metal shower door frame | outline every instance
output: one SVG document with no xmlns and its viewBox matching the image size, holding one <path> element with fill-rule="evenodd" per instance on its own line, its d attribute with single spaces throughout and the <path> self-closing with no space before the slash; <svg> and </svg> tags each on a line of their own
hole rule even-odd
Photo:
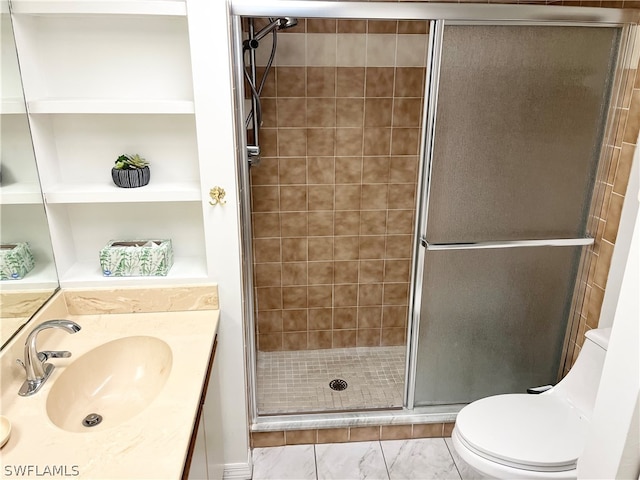
<svg viewBox="0 0 640 480">
<path fill-rule="evenodd" d="M 245 333 L 250 425 L 253 430 L 267 431 L 285 427 L 293 422 L 300 428 L 334 427 L 351 425 L 356 418 L 362 426 L 403 415 L 417 418 L 414 406 L 416 367 L 424 258 L 426 250 L 445 249 L 444 245 L 428 245 L 422 237 L 426 224 L 435 127 L 437 116 L 437 96 L 444 25 L 533 25 L 622 27 L 622 32 L 611 97 L 612 104 L 620 95 L 626 77 L 621 66 L 629 64 L 640 15 L 638 11 L 621 9 L 535 5 L 483 4 L 445 4 L 414 2 L 368 2 L 297 0 L 228 0 L 232 29 L 232 45 L 234 69 L 238 173 L 241 187 L 240 198 L 240 214 L 246 230 L 242 233 Z M 314 414 L 293 414 L 260 416 L 257 407 L 257 348 L 255 336 L 254 291 L 252 270 L 251 201 L 246 137 L 244 133 L 244 110 L 242 90 L 243 72 L 241 17 L 290 17 L 305 18 L 399 20 L 417 20 L 430 21 L 430 26 L 421 141 L 420 162 L 412 261 L 408 320 L 404 402 L 404 410 Z M 452 248 L 483 248 L 535 246 L 537 242 L 567 245 L 567 239 L 548 241 L 502 242 L 498 244 L 457 245 Z M 604 144 L 615 135 L 611 110 L 607 115 Z M 589 238 L 574 239 L 572 245 L 588 245 L 592 243 L 595 230 L 592 221 L 588 227 Z M 603 158 L 608 150 L 605 144 L 602 149 L 596 181 L 597 186 L 606 173 Z M 437 421 L 444 416 L 451 417 L 451 409 L 444 409 L 442 415 L 436 417 L 431 409 L 425 413 Z M 585 271 L 584 254 L 579 271 Z M 574 307 L 579 296 L 574 293 Z"/>
</svg>

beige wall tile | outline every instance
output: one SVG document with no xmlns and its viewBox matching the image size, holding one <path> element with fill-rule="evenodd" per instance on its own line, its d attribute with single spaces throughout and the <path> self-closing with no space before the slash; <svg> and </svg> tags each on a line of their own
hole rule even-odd
<svg viewBox="0 0 640 480">
<path fill-rule="evenodd" d="M 283 331 L 308 331 L 307 317 L 308 318 L 308 309 L 294 309 L 292 310 L 282 310 L 282 319 Z"/>
<path fill-rule="evenodd" d="M 613 193 L 611 197 L 607 214 L 606 222 L 603 234 L 603 238 L 611 243 L 615 243 L 616 239 L 624 200 L 623 196 Z"/>
<path fill-rule="evenodd" d="M 296 431 L 285 431 L 285 441 L 286 445 L 314 444 L 317 442 L 317 430 L 298 430 Z"/>
<path fill-rule="evenodd" d="M 332 67 L 306 67 L 306 95 L 309 97 L 327 97 L 332 98 L 336 96 L 336 79 L 337 71 L 335 67 L 331 66 Z"/>
<path fill-rule="evenodd" d="M 278 129 L 277 142 L 278 155 L 282 157 L 298 157 L 306 155 L 307 149 L 307 132 L 306 128 L 288 128 L 284 129 Z"/>
<path fill-rule="evenodd" d="M 330 261 L 328 262 L 309 262 L 308 267 L 309 274 L 308 275 L 308 281 L 309 285 L 319 285 L 326 284 L 330 285 L 333 284 L 334 268 L 334 263 Z"/>
<path fill-rule="evenodd" d="M 251 436 L 252 444 L 252 448 L 270 447 L 277 446 L 281 446 L 285 445 L 285 438 L 283 430 L 278 432 L 252 432 Z"/>
<path fill-rule="evenodd" d="M 277 80 L 276 87 L 277 97 L 304 97 L 306 94 L 306 68 L 301 66 L 299 67 L 281 67 L 273 68 L 273 73 Z M 265 106 L 263 104 L 263 111 L 265 110 Z M 258 78 L 262 81 L 262 76 Z M 267 78 L 271 77 L 271 72 L 270 74 Z"/>
<path fill-rule="evenodd" d="M 306 237 L 300 237 L 296 238 L 282 238 L 282 261 L 286 262 L 307 261 L 308 240 Z"/>
<path fill-rule="evenodd" d="M 356 329 L 335 330 L 335 328 L 332 332 L 332 348 L 347 348 L 356 346 Z"/>
<path fill-rule="evenodd" d="M 366 49 L 366 67 L 391 67 L 395 66 L 396 58 L 396 42 L 397 40 L 395 35 L 375 34 L 367 34 Z"/>
<path fill-rule="evenodd" d="M 452 432 L 455 425 L 455 423 L 444 423 L 443 430 L 443 436 L 446 437 L 451 437 Z"/>
<path fill-rule="evenodd" d="M 336 33 L 337 29 L 337 19 L 307 19 L 307 33 Z"/>
<path fill-rule="evenodd" d="M 377 328 L 370 328 L 362 329 L 358 328 L 357 333 L 357 346 L 376 346 L 380 345 L 381 333 L 381 329 Z"/>
<path fill-rule="evenodd" d="M 282 351 L 282 333 L 270 333 L 268 334 L 258 334 L 258 349 L 261 351 Z"/>
<path fill-rule="evenodd" d="M 407 331 L 406 328 L 398 327 L 400 328 L 383 328 L 381 332 L 381 345 L 388 346 L 400 346 L 406 344 L 406 335 Z"/>
<path fill-rule="evenodd" d="M 339 33 L 366 33 L 367 29 L 367 20 L 345 20 L 339 19 L 337 27 Z"/>
<path fill-rule="evenodd" d="M 349 429 L 350 431 L 349 441 L 353 442 L 364 441 L 376 441 L 380 439 L 380 426 L 372 426 L 370 427 L 352 427 Z"/>
<path fill-rule="evenodd" d="M 363 153 L 363 128 L 337 128 L 335 132 L 335 154 L 340 157 L 349 156 L 361 156 Z"/>
<path fill-rule="evenodd" d="M 332 308 L 311 308 L 308 310 L 309 314 L 309 323 L 308 330 L 330 330 L 332 326 Z"/>
<path fill-rule="evenodd" d="M 364 34 L 356 34 L 350 33 L 346 34 L 340 33 L 337 36 L 337 48 L 336 65 L 343 67 L 364 67 L 366 64 L 366 56 L 367 36 Z"/>
<path fill-rule="evenodd" d="M 333 325 L 334 329 L 355 329 L 357 326 L 357 307 L 345 307 L 343 308 L 333 308 Z"/>
<path fill-rule="evenodd" d="M 311 211 L 316 210 L 333 211 L 335 207 L 334 201 L 335 193 L 335 189 L 334 185 L 310 185 L 308 188 L 308 209 Z"/>
<path fill-rule="evenodd" d="M 253 240 L 254 258 L 254 262 L 281 262 L 280 239 L 278 238 L 257 238 Z"/>
<path fill-rule="evenodd" d="M 278 162 L 279 176 L 279 184 L 306 184 L 307 172 L 306 170 L 307 166 L 306 159 L 303 157 L 294 157 L 290 158 L 280 158 Z"/>
<path fill-rule="evenodd" d="M 307 332 L 283 332 L 283 350 L 287 351 L 292 350 L 303 350 L 307 349 Z"/>
<path fill-rule="evenodd" d="M 319 429 L 317 434 L 318 442 L 319 444 L 328 443 L 340 443 L 347 442 L 349 438 L 349 432 L 348 428 L 335 428 L 333 429 Z"/>
<path fill-rule="evenodd" d="M 334 155 L 336 146 L 336 132 L 334 128 L 328 127 L 315 127 L 306 129 L 307 141 L 307 151 L 308 155 L 319 156 L 325 156 Z"/>
<path fill-rule="evenodd" d="M 380 329 L 381 323 L 381 318 L 382 310 L 381 306 L 359 306 L 357 310 L 358 319 L 357 320 L 357 325 L 358 331 L 365 329 Z"/>
<path fill-rule="evenodd" d="M 292 33 L 285 35 L 279 35 L 278 37 L 277 52 L 275 60 L 275 66 L 305 66 L 306 64 L 305 33 Z M 267 48 L 271 49 L 270 45 L 261 46 L 261 49 Z M 267 65 L 264 61 L 261 65 Z"/>
<path fill-rule="evenodd" d="M 308 214 L 305 212 L 282 212 L 280 215 L 280 221 L 281 235 L 284 237 L 300 237 L 308 235 Z"/>
<path fill-rule="evenodd" d="M 309 260 L 312 261 L 332 260 L 334 255 L 334 238 L 328 236 L 326 237 L 310 237 L 308 241 L 309 247 Z"/>
<path fill-rule="evenodd" d="M 427 51 L 427 35 L 409 35 L 401 34 L 397 36 L 397 66 L 402 67 L 423 67 L 426 65 Z"/>
<path fill-rule="evenodd" d="M 390 306 L 384 305 L 383 310 L 382 323 L 383 329 L 393 327 L 405 327 L 407 322 L 408 310 L 406 306 Z"/>
<path fill-rule="evenodd" d="M 352 284 L 357 283 L 358 279 L 358 261 L 334 261 L 334 282 L 337 284 Z"/>
<path fill-rule="evenodd" d="M 397 32 L 398 24 L 397 20 L 368 20 L 367 23 L 368 29 L 368 33 L 389 34 L 396 34 Z"/>
<path fill-rule="evenodd" d="M 428 438 L 443 437 L 443 423 L 433 423 L 431 424 L 414 424 L 412 431 L 412 438 Z"/>
<path fill-rule="evenodd" d="M 278 127 L 296 127 L 301 128 L 306 126 L 306 98 L 289 98 L 285 97 L 277 99 L 277 123 Z"/>
<path fill-rule="evenodd" d="M 376 67 L 368 66 L 366 70 L 366 77 L 365 81 L 366 93 L 366 98 L 379 97 L 393 97 L 394 93 L 395 69 L 390 67 Z"/>
<path fill-rule="evenodd" d="M 308 281 L 307 262 L 290 262 L 281 264 L 281 278 L 282 276 L 281 284 L 284 286 L 307 285 Z"/>
<path fill-rule="evenodd" d="M 381 426 L 381 440 L 387 440 L 408 439 L 412 438 L 412 425 L 392 425 L 388 426 Z"/>
<path fill-rule="evenodd" d="M 336 184 L 347 184 L 360 183 L 363 175 L 363 158 L 359 156 L 349 157 L 337 156 L 335 162 L 335 168 Z"/>
<path fill-rule="evenodd" d="M 327 349 L 332 348 L 332 330 L 327 330 L 325 331 L 308 331 L 308 349 Z"/>
<path fill-rule="evenodd" d="M 306 55 L 307 65 L 312 66 L 336 66 L 337 62 L 337 34 L 319 34 L 311 33 L 306 35 Z"/>
<path fill-rule="evenodd" d="M 281 309 L 283 304 L 282 303 L 283 296 L 282 295 L 282 288 L 278 287 L 261 287 L 256 289 L 256 301 L 258 306 L 258 310 L 266 310 Z"/>
<path fill-rule="evenodd" d="M 365 79 L 365 68 L 361 67 L 338 67 L 336 73 L 336 93 L 337 97 L 364 97 Z"/>
<path fill-rule="evenodd" d="M 282 282 L 281 278 L 282 276 L 282 265 L 279 263 L 257 263 L 254 268 L 255 278 L 255 284 L 257 287 L 276 286 L 281 286 Z"/>
</svg>

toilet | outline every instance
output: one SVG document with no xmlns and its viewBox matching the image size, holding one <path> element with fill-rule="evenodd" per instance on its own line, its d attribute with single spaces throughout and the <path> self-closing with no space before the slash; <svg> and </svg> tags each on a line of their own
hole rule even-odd
<svg viewBox="0 0 640 480">
<path fill-rule="evenodd" d="M 508 479 L 576 479 L 577 461 L 583 450 L 603 367 L 611 328 L 590 330 L 585 334 L 586 339 L 576 362 L 567 375 L 556 385 L 540 394 L 507 394 L 488 397 L 471 403 L 459 412 L 452 435 L 452 442 L 459 456 L 480 473 L 489 478 Z"/>
</svg>

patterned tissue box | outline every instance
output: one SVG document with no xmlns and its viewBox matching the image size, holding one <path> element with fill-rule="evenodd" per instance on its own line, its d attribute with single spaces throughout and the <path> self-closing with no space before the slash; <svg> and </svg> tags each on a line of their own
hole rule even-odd
<svg viewBox="0 0 640 480">
<path fill-rule="evenodd" d="M 161 240 L 112 241 L 110 241 L 100 252 L 100 264 L 104 276 L 113 277 L 138 276 L 166 276 L 173 263 L 173 252 L 170 238 Z"/>
<path fill-rule="evenodd" d="M 14 244 L 4 244 L 0 245 L 0 280 L 18 280 L 24 278 L 25 275 L 34 268 L 35 264 L 34 258 L 27 242 L 21 242 Z"/>
</svg>

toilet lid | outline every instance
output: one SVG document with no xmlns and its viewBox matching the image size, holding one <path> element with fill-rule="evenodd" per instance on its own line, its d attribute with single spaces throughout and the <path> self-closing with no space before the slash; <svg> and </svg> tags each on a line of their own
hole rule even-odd
<svg viewBox="0 0 640 480">
<path fill-rule="evenodd" d="M 462 409 L 456 419 L 456 429 L 459 437 L 464 444 L 476 453 L 495 462 L 518 468 L 536 471 L 564 471 L 576 468 L 576 462 L 583 449 L 588 420 L 566 402 L 552 394 L 533 395 L 525 394 L 510 394 L 490 397 L 473 402 Z"/>
</svg>

